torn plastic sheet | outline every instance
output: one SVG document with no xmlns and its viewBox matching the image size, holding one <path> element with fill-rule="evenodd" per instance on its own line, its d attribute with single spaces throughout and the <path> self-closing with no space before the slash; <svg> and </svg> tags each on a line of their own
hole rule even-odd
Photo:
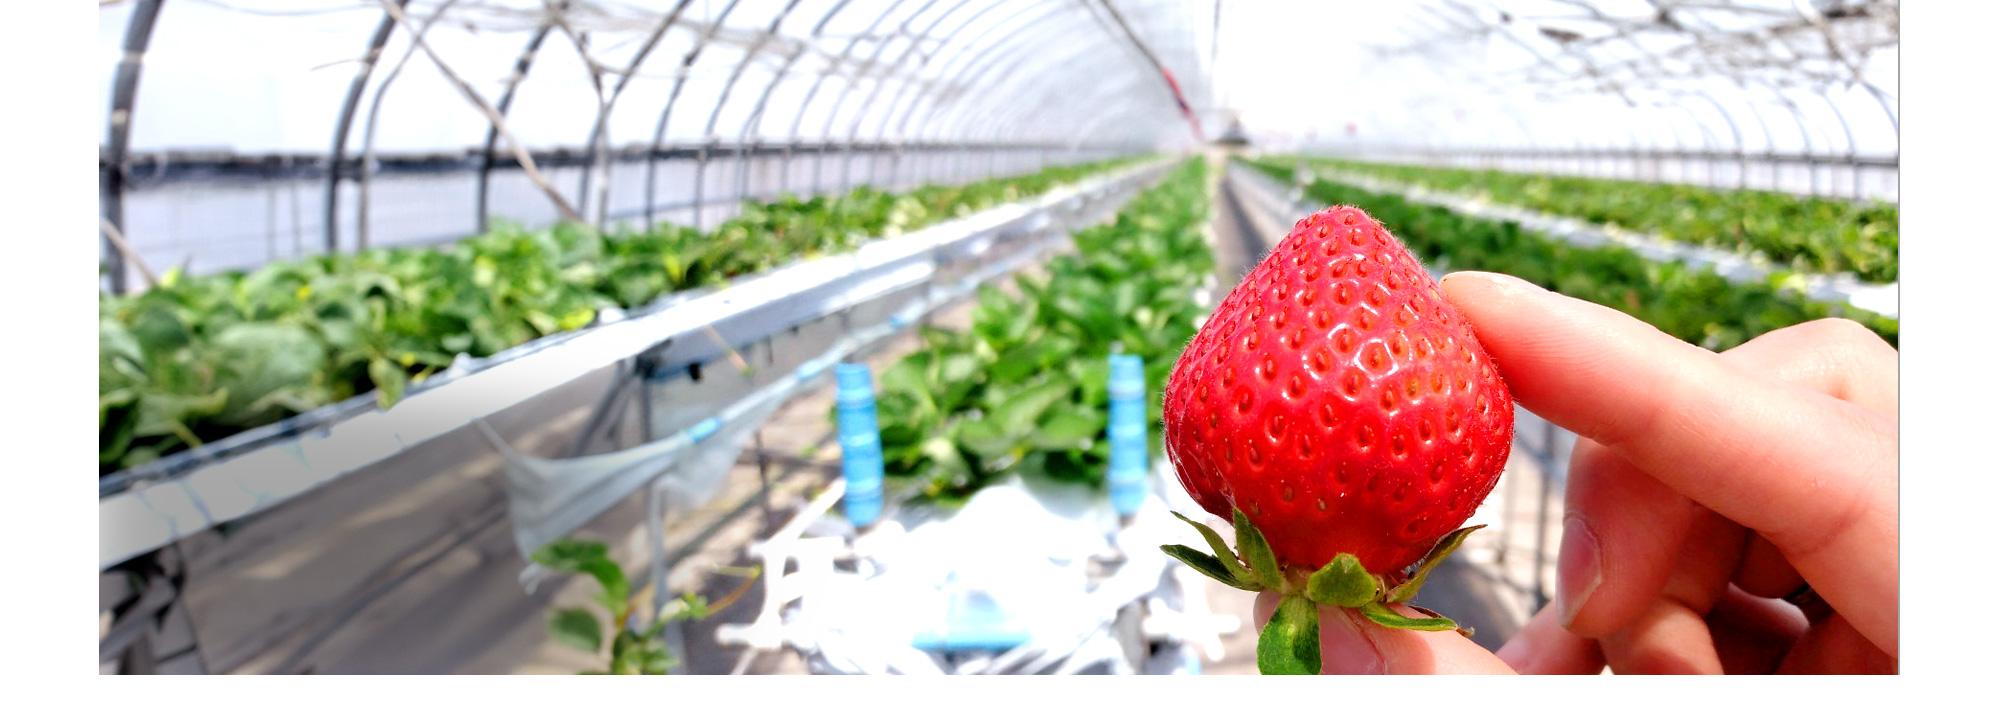
<svg viewBox="0 0 2000 705">
<path fill-rule="evenodd" d="M 475 424 L 504 458 L 511 518 L 516 542 L 523 556 L 570 533 L 651 482 L 664 501 L 663 509 L 684 512 L 713 498 L 753 432 L 764 424 L 783 403 L 820 380 L 821 374 L 855 346 L 853 339 L 800 366 L 795 372 L 740 399 L 719 412 L 661 440 L 610 453 L 566 459 L 537 458 L 521 454 L 498 435 L 482 417 Z"/>
<path fill-rule="evenodd" d="M 1147 478 L 1151 488 L 1129 525 L 1123 525 L 1101 490 L 1011 479 L 978 491 L 958 511 L 936 515 L 892 509 L 891 516 L 858 538 L 844 521 L 821 517 L 799 538 L 778 537 L 758 551 L 776 550 L 766 564 L 797 567 L 787 573 L 766 575 L 770 614 L 751 625 L 725 625 L 717 635 L 762 649 L 784 644 L 797 650 L 815 674 L 974 674 L 1177 673 L 1199 662 L 1197 647 L 1217 640 L 1218 622 L 1208 613 L 1205 597 L 1157 547 L 1185 541 L 1184 526 L 1167 511 L 1173 501 L 1161 491 L 1164 461 Z M 1127 639 L 1164 642 L 1179 658 L 1131 660 Z M 837 559 L 854 558 L 852 569 L 836 568 Z"/>
</svg>

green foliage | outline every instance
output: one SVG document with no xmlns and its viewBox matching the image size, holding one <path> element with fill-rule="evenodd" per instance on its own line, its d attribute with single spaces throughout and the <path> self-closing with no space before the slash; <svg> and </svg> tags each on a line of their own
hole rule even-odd
<svg viewBox="0 0 2000 705">
<path fill-rule="evenodd" d="M 660 636 L 668 622 L 704 619 L 741 598 L 760 571 L 729 571 L 744 577 L 744 583 L 720 604 L 711 605 L 699 594 L 688 594 L 675 599 L 647 627 L 639 627 L 636 617 L 652 593 L 650 585 L 635 593 L 630 588 L 632 582 L 621 566 L 611 559 L 602 542 L 563 539 L 536 550 L 531 560 L 560 572 L 593 576 L 600 587 L 592 602 L 608 611 L 611 636 L 607 669 L 590 673 L 626 675 L 665 675 L 675 662 Z M 549 621 L 550 634 L 558 641 L 583 651 L 600 652 L 604 647 L 605 628 L 596 612 L 582 606 L 554 610 Z"/>
<path fill-rule="evenodd" d="M 969 331 L 924 329 L 925 348 L 900 360 L 882 374 L 877 402 L 886 475 L 904 491 L 944 502 L 960 500 L 1009 472 L 1030 472 L 1058 480 L 1102 486 L 1108 461 L 1108 357 L 1113 351 L 1140 355 L 1146 362 L 1147 385 L 1155 400 L 1149 406 L 1157 448 L 1161 387 L 1204 310 L 1192 297 L 1216 264 L 1202 231 L 1209 217 L 1205 165 L 1197 160 L 1178 168 L 1159 185 L 1135 197 L 1112 222 L 1075 233 L 1075 251 L 1048 261 L 1045 277 L 1016 276 L 1017 295 L 1009 296 L 995 286 L 981 289 Z"/>
<path fill-rule="evenodd" d="M 645 233 L 605 233 L 571 222 L 532 232 L 510 224 L 442 248 L 384 249 L 269 264 L 255 271 L 191 277 L 172 270 L 158 286 L 135 296 L 100 298 L 100 474 L 113 472 L 376 389 L 385 408 L 399 401 L 405 390 L 464 355 L 487 357 L 541 337 L 590 325 L 602 309 L 642 307 L 666 294 L 722 284 L 734 277 L 770 269 L 798 259 L 847 251 L 872 238 L 887 237 L 1041 192 L 1115 166 L 1117 162 L 1050 168 L 1034 175 L 955 186 L 926 186 L 900 196 L 862 187 L 844 196 L 747 204 L 739 216 L 706 233 L 665 223 Z"/>
<path fill-rule="evenodd" d="M 1423 260 L 1442 270 L 1477 269 L 1511 274 L 1557 292 L 1620 310 L 1683 340 L 1714 350 L 1730 349 L 1768 331 L 1819 318 L 1842 316 L 1864 324 L 1894 346 L 1898 341 L 1897 319 L 1808 299 L 1782 274 L 1764 282 L 1734 283 L 1710 270 L 1693 268 L 1678 262 L 1655 261 L 1621 247 L 1584 248 L 1565 244 L 1513 224 L 1461 215 L 1445 208 L 1414 203 L 1394 195 L 1373 192 L 1321 178 L 1308 187 L 1308 196 L 1318 202 L 1358 205 L 1381 221 Z M 1255 165 L 1276 177 L 1290 179 L 1290 167 L 1279 162 Z"/>
<path fill-rule="evenodd" d="M 1778 264 L 1807 272 L 1829 273 L 1851 271 L 1867 282 L 1892 283 L 1898 279 L 1898 205 L 1879 201 L 1864 204 L 1757 190 L 1719 190 L 1684 184 L 1653 183 L 1487 170 L 1472 170 L 1329 160 L 1315 161 L 1341 169 L 1441 190 L 1481 195 L 1491 200 L 1603 224 L 1610 224 L 1677 240 L 1734 250 L 1742 254 L 1759 253 Z"/>
</svg>

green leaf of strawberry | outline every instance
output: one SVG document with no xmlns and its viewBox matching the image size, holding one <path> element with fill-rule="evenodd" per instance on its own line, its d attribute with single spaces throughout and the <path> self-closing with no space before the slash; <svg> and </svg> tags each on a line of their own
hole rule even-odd
<svg viewBox="0 0 2000 705">
<path fill-rule="evenodd" d="M 1193 520 L 1177 512 L 1171 512 L 1174 516 L 1194 527 L 1204 538 L 1220 563 L 1226 568 L 1227 572 L 1238 586 L 1252 585 L 1253 576 L 1237 556 L 1213 529 L 1202 523 Z M 1241 589 L 1252 589 L 1245 587 Z"/>
<path fill-rule="evenodd" d="M 1257 659 L 1260 672 L 1267 675 L 1315 675 L 1320 673 L 1322 665 L 1319 644 L 1318 606 L 1301 595 L 1293 594 L 1283 598 L 1273 615 L 1260 634 L 1257 650 Z"/>
<path fill-rule="evenodd" d="M 1486 525 L 1477 525 L 1456 530 L 1442 538 L 1431 552 L 1421 563 L 1411 578 L 1390 591 L 1383 601 L 1390 603 L 1406 602 L 1415 596 L 1430 572 L 1449 555 L 1458 548 L 1472 532 Z"/>
<path fill-rule="evenodd" d="M 1234 522 L 1237 533 L 1237 542 L 1238 548 L 1258 583 L 1267 588 L 1277 588 L 1283 584 L 1283 576 L 1272 550 L 1262 533 L 1248 519 L 1240 509 L 1234 512 Z"/>
<path fill-rule="evenodd" d="M 1360 606 L 1360 612 L 1371 621 L 1382 626 L 1394 628 L 1427 631 L 1445 631 L 1458 629 L 1458 625 L 1452 620 L 1443 617 L 1427 618 L 1413 618 L 1402 615 L 1381 603 L 1375 602 Z"/>
<path fill-rule="evenodd" d="M 1316 603 L 1348 607 L 1358 607 L 1376 600 L 1382 589 L 1381 581 L 1367 571 L 1351 553 L 1343 553 L 1309 577 L 1305 595 Z"/>
<path fill-rule="evenodd" d="M 1234 575 L 1221 559 L 1184 545 L 1166 545 L 1161 548 L 1168 555 L 1227 586 L 1245 590 L 1254 590 L 1256 586 L 1243 582 Z"/>
</svg>

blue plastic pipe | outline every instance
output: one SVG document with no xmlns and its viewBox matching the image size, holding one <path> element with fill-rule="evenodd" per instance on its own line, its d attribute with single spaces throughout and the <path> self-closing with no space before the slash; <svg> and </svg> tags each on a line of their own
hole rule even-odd
<svg viewBox="0 0 2000 705">
<path fill-rule="evenodd" d="M 838 436 L 846 485 L 843 506 L 848 519 L 858 528 L 870 526 L 878 520 L 882 511 L 883 499 L 882 489 L 884 470 L 874 392 L 870 370 L 865 364 L 845 363 L 836 366 L 838 423 Z"/>
<path fill-rule="evenodd" d="M 1147 494 L 1148 438 L 1145 373 L 1142 359 L 1138 355 L 1116 354 L 1110 357 L 1109 413 L 1110 465 L 1107 477 L 1113 506 L 1120 516 L 1131 516 L 1137 512 Z"/>
</svg>

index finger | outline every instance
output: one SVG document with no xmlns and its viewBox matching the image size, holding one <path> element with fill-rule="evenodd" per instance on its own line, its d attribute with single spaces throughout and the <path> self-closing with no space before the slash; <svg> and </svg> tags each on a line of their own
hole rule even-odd
<svg viewBox="0 0 2000 705">
<path fill-rule="evenodd" d="M 1472 324 L 1481 344 L 1491 355 L 1517 401 L 1542 417 L 1612 449 L 1675 490 L 1771 540 L 1823 598 L 1885 652 L 1896 654 L 1897 598 L 1896 428 L 1883 416 L 1847 402 L 1764 379 L 1613 309 L 1548 292 L 1511 276 L 1464 271 L 1445 277 L 1441 287 Z"/>
</svg>

